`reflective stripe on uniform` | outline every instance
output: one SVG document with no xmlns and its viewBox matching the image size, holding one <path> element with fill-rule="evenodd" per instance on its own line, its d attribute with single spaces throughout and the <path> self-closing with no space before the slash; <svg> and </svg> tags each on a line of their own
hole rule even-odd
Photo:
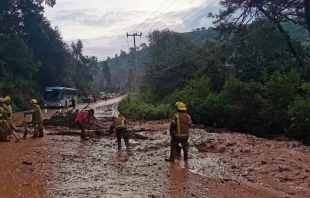
<svg viewBox="0 0 310 198">
<path fill-rule="evenodd" d="M 116 131 L 117 129 L 121 129 L 126 128 L 125 122 L 125 118 L 124 120 L 123 118 L 120 125 L 116 125 L 115 127 Z"/>
<path fill-rule="evenodd" d="M 176 115 L 177 121 L 177 134 L 180 135 L 181 135 L 180 132 L 180 124 L 179 115 Z"/>
<path fill-rule="evenodd" d="M 184 130 L 182 134 L 181 132 L 181 129 L 180 118 L 178 114 L 176 114 L 176 120 L 177 124 L 176 122 L 177 127 L 176 130 L 175 137 L 182 139 L 185 139 L 189 137 L 189 132 L 185 133 L 184 134 Z M 188 115 L 188 117 L 190 121 L 190 117 Z"/>
</svg>

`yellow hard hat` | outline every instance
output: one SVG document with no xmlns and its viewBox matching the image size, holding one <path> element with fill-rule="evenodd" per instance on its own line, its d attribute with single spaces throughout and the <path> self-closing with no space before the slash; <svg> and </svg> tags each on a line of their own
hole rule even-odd
<svg viewBox="0 0 310 198">
<path fill-rule="evenodd" d="M 184 111 L 187 110 L 186 106 L 183 102 L 179 102 L 177 105 L 177 109 L 180 110 Z"/>
<path fill-rule="evenodd" d="M 37 100 L 35 99 L 31 99 L 30 102 L 30 104 L 37 104 Z"/>
<path fill-rule="evenodd" d="M 10 96 L 7 96 L 3 99 L 6 101 L 10 101 L 11 100 Z"/>
</svg>

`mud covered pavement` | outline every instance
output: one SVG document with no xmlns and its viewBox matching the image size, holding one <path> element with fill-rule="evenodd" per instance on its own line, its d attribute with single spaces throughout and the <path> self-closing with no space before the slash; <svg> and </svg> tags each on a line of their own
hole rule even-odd
<svg viewBox="0 0 310 198">
<path fill-rule="evenodd" d="M 185 163 L 181 157 L 174 163 L 168 163 L 163 160 L 169 155 L 169 136 L 167 131 L 169 120 L 145 123 L 130 121 L 131 129 L 138 129 L 143 128 L 150 131 L 136 133 L 130 141 L 132 147 L 130 152 L 126 152 L 124 147 L 121 152 L 117 152 L 117 144 L 114 136 L 97 135 L 92 131 L 87 132 L 91 138 L 87 141 L 81 141 L 76 129 L 61 127 L 46 126 L 45 130 L 46 134 L 52 134 L 39 139 L 26 139 L 19 142 L 1 143 L 0 148 L 2 154 L 0 158 L 0 197 L 99 197 L 220 197 L 310 197 L 310 149 L 297 142 L 277 141 L 261 139 L 251 136 L 229 132 L 217 131 L 211 133 L 203 129 L 193 128 L 190 141 L 189 160 Z M 104 128 L 110 124 L 105 118 L 101 123 Z M 98 111 L 106 109 L 98 106 Z"/>
</svg>

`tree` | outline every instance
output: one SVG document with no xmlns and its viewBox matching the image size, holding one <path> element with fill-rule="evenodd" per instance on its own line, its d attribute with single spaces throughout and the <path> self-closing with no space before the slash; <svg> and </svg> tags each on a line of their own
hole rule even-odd
<svg viewBox="0 0 310 198">
<path fill-rule="evenodd" d="M 105 61 L 103 62 L 102 71 L 107 81 L 107 86 L 109 86 L 110 88 L 111 84 L 111 75 L 109 67 L 107 61 Z"/>
<path fill-rule="evenodd" d="M 291 21 L 295 23 L 299 24 L 303 26 L 309 30 L 308 26 L 305 19 L 305 6 L 307 1 L 299 0 L 286 0 L 278 1 L 258 0 L 260 1 L 252 0 L 248 1 L 244 0 L 224 0 L 219 3 L 226 9 L 221 11 L 218 15 L 210 15 L 216 18 L 215 23 L 219 25 L 219 27 L 225 27 L 231 30 L 235 27 L 240 27 L 240 25 L 247 24 L 252 21 L 253 18 L 259 18 L 263 20 L 268 20 L 274 23 L 278 29 L 284 36 L 285 41 L 289 47 L 291 52 L 298 61 L 300 66 L 304 65 L 302 59 L 297 52 L 291 40 L 289 35 L 283 28 L 281 24 L 282 21 Z"/>
<path fill-rule="evenodd" d="M 147 44 L 145 43 L 141 43 L 140 47 L 144 50 L 147 48 Z"/>
<path fill-rule="evenodd" d="M 189 38 L 181 34 L 166 29 L 166 30 L 159 31 L 157 30 L 152 32 L 148 35 L 149 45 L 149 53 L 152 57 L 152 61 L 149 66 L 146 70 L 146 81 L 143 82 L 148 84 L 151 90 L 153 90 L 157 97 L 161 98 L 170 93 L 175 89 L 180 86 L 185 85 L 187 80 L 193 77 L 194 73 L 192 71 L 197 70 L 197 65 L 195 61 L 190 61 L 183 63 L 172 69 L 167 69 L 172 66 L 178 63 L 182 62 L 192 57 L 198 53 L 198 48 L 196 44 L 192 42 Z"/>
</svg>

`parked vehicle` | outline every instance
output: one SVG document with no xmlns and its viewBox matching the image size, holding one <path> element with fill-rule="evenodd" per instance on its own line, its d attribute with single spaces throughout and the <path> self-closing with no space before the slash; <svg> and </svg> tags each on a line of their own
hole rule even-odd
<svg viewBox="0 0 310 198">
<path fill-rule="evenodd" d="M 86 100 L 85 98 L 85 103 L 94 103 L 95 101 L 94 96 L 92 95 L 87 95 Z"/>
</svg>

